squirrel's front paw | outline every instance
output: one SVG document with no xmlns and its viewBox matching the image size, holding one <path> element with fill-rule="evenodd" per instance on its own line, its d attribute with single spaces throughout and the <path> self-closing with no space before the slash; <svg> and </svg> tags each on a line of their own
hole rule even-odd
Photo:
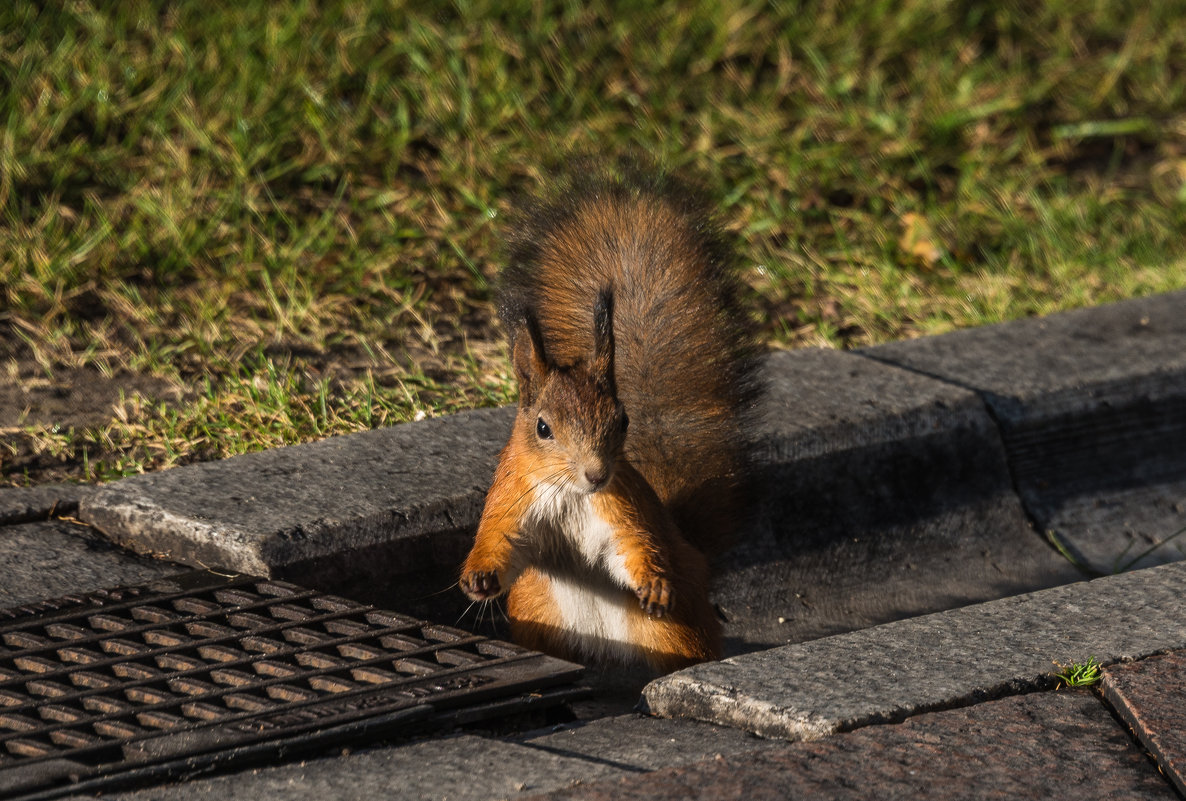
<svg viewBox="0 0 1186 801">
<path fill-rule="evenodd" d="M 670 586 L 666 579 L 659 577 L 655 577 L 636 589 L 635 593 L 640 600 L 640 606 L 647 615 L 657 618 L 663 617 L 668 611 L 673 601 Z"/>
<path fill-rule="evenodd" d="M 501 593 L 501 589 L 497 571 L 471 571 L 463 574 L 459 582 L 460 589 L 473 601 L 483 601 L 496 597 Z"/>
</svg>

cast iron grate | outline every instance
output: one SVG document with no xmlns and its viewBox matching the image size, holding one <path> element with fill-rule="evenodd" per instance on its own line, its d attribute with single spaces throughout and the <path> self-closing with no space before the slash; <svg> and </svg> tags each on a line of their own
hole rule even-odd
<svg viewBox="0 0 1186 801">
<path fill-rule="evenodd" d="M 80 790 L 131 784 L 147 778 L 182 775 L 225 762 L 267 756 L 308 746 L 423 726 L 435 717 L 458 718 L 503 713 L 519 704 L 565 695 L 538 691 L 577 679 L 582 668 L 514 645 L 277 581 L 200 572 L 179 580 L 61 599 L 0 617 L 0 797 L 45 798 Z"/>
</svg>

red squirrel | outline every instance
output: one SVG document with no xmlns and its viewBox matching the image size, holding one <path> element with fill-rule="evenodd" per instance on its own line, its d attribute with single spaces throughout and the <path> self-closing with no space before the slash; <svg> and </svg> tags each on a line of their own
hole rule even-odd
<svg viewBox="0 0 1186 801">
<path fill-rule="evenodd" d="M 509 440 L 502 451 L 471 551 L 462 568 L 460 587 L 471 600 L 488 600 L 506 592 L 512 639 L 528 647 L 579 661 L 642 663 L 661 673 L 720 656 L 721 626 L 709 599 L 710 571 L 705 553 L 719 553 L 741 513 L 745 457 L 744 423 L 754 394 L 752 347 L 739 309 L 731 253 L 701 196 L 669 175 L 648 176 L 628 168 L 610 174 L 576 168 L 547 196 L 528 203 L 518 216 L 502 278 L 500 315 L 511 336 L 512 361 L 519 387 L 518 411 Z"/>
</svg>

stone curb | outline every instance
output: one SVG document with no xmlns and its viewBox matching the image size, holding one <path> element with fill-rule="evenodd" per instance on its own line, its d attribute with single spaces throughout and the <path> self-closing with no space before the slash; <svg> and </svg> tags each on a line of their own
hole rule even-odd
<svg viewBox="0 0 1186 801">
<path fill-rule="evenodd" d="M 870 358 L 971 390 L 984 400 L 1000 431 L 1017 491 L 1040 531 L 1055 531 L 1078 561 L 1103 575 L 1186 524 L 1186 292 L 1176 292 L 1114 304 L 870 348 L 859 351 Z M 1186 542 L 1175 542 L 1132 564 L 1145 566 L 1186 558 Z"/>
<path fill-rule="evenodd" d="M 1084 662 L 1090 657 L 1105 665 L 1186 647 L 1186 563 L 1176 563 L 1022 595 L 700 665 L 654 680 L 644 691 L 645 704 L 653 714 L 734 726 L 763 736 L 793 740 L 810 740 L 876 723 L 896 722 L 924 711 L 962 706 L 997 697 L 1054 686 L 1056 665 Z"/>
<path fill-rule="evenodd" d="M 816 606 L 838 605 L 862 584 L 893 603 L 861 610 L 860 626 L 978 599 L 975 594 L 904 597 L 904 588 L 954 579 L 992 597 L 1073 579 L 1031 527 L 1067 529 L 1073 552 L 1088 564 L 1102 564 L 1075 530 L 1114 530 L 1115 511 L 1148 502 L 1135 494 L 1150 489 L 1173 499 L 1184 473 L 1178 472 L 1186 375 L 1186 291 L 1087 310 L 845 353 L 806 350 L 770 356 L 765 374 L 772 389 L 757 438 L 764 485 L 752 536 L 730 556 L 718 595 L 725 611 L 744 623 L 750 645 L 818 636 L 834 624 L 825 614 L 790 632 L 773 627 L 774 614 L 794 626 L 799 592 L 817 572 L 839 586 Z M 416 615 L 425 593 L 444 588 L 465 551 L 512 410 L 481 411 L 133 478 L 70 496 L 79 516 L 122 545 L 188 562 L 278 576 L 367 599 L 367 582 L 406 583 L 404 609 Z M 1054 659 L 1114 662 L 1185 646 L 1186 564 L 1176 564 L 1033 593 L 723 660 L 660 679 L 645 690 L 651 710 L 678 718 L 646 723 L 700 727 L 688 718 L 709 719 L 768 736 L 803 739 L 1050 685 Z M 0 525 L 44 517 L 66 490 L 0 492 Z M 343 759 L 317 763 L 335 787 L 390 788 L 387 767 L 363 778 Z M 197 783 L 145 792 L 143 797 L 217 797 L 240 776 Z M 399 760 L 413 776 L 440 746 L 426 742 Z M 517 751 L 516 770 L 529 777 L 546 762 Z M 1181 511 L 1163 504 L 1138 522 L 1165 522 Z M 304 768 L 284 765 L 272 774 L 277 789 Z M 1085 471 L 1115 452 L 1119 471 Z M 1102 501 L 1114 514 L 1104 526 L 1090 509 Z M 609 718 L 601 733 L 613 744 L 620 723 Z M 602 760 L 603 745 L 592 746 L 581 762 Z M 462 777 L 470 740 L 456 749 Z M 535 743 L 553 757 L 561 741 Z M 1154 436 L 1142 436 L 1142 420 L 1150 421 Z M 381 764 L 391 755 L 376 751 L 370 761 Z M 493 766 L 506 756 L 492 745 Z"/>
<path fill-rule="evenodd" d="M 1000 437 L 981 400 L 971 391 L 852 354 L 821 350 L 801 350 L 770 355 L 765 364 L 767 388 L 756 444 L 755 512 L 746 530 L 718 566 L 713 597 L 726 619 L 736 650 L 802 640 L 1074 580 L 1079 576 L 1035 535 L 1013 490 Z"/>
<path fill-rule="evenodd" d="M 1138 553 L 1186 517 L 1186 446 L 1186 315 L 1186 291 L 845 353 L 812 349 L 772 354 L 765 362 L 766 395 L 755 440 L 759 464 L 759 504 L 743 538 L 721 565 L 714 597 L 731 622 L 733 651 L 800 640 L 1072 581 L 1078 576 L 1033 531 L 1055 529 L 1083 565 L 1100 569 L 1106 554 Z M 81 494 L 77 514 L 118 544 L 187 564 L 276 577 L 401 608 L 422 616 L 455 616 L 465 605 L 459 593 L 449 591 L 469 542 L 513 409 L 477 411 L 129 478 Z M 1142 565 L 1186 556 L 1174 543 L 1157 551 Z M 0 495 L 0 513 L 6 505 L 46 506 L 49 492 L 34 505 Z M 1152 421 L 1155 436 L 1137 436 L 1143 421 Z"/>
<path fill-rule="evenodd" d="M 129 478 L 102 487 L 82 502 L 78 515 L 118 544 L 138 552 L 152 552 L 186 564 L 290 580 L 319 589 L 360 596 L 360 587 L 397 587 L 401 592 L 361 598 L 398 605 L 410 614 L 426 615 L 424 600 L 450 586 L 480 510 L 495 461 L 513 416 L 511 408 L 467 412 L 438 419 L 339 437 Z"/>
<path fill-rule="evenodd" d="M 771 354 L 763 366 L 767 388 L 754 438 L 758 470 L 757 506 L 747 529 L 719 568 L 714 597 L 730 620 L 733 650 L 797 640 L 1074 580 L 1076 573 L 1034 536 L 1012 487 L 1000 438 L 982 403 L 973 392 L 855 355 L 823 350 Z M 454 617 L 465 605 L 459 593 L 447 593 L 470 542 L 496 456 L 509 428 L 512 409 L 473 412 L 126 479 L 101 488 L 82 501 L 78 515 L 120 545 L 185 563 L 280 578 L 433 617 Z M 880 583 L 876 595 L 858 591 Z M 935 576 L 934 581 L 918 582 L 921 573 Z"/>
</svg>

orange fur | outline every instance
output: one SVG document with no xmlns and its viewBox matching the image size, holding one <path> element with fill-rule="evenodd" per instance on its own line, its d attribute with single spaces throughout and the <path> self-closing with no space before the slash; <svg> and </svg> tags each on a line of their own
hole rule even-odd
<svg viewBox="0 0 1186 801">
<path fill-rule="evenodd" d="M 512 359 L 521 394 L 511 437 L 502 452 L 472 548 L 463 565 L 459 586 L 474 601 L 506 594 L 513 639 L 527 646 L 580 661 L 635 661 L 664 672 L 720 656 L 721 628 L 709 598 L 710 575 L 704 550 L 718 551 L 736 521 L 745 462 L 743 428 L 753 393 L 753 362 L 734 299 L 736 291 L 726 247 L 684 187 L 650 180 L 599 178 L 581 190 L 572 179 L 552 203 L 537 204 L 512 242 L 512 264 L 505 270 L 501 314 L 512 335 Z"/>
<path fill-rule="evenodd" d="M 462 569 L 461 587 L 474 599 L 487 599 L 509 591 L 507 605 L 514 640 L 526 646 L 579 661 L 643 661 L 657 672 L 666 672 L 720 656 L 720 625 L 708 598 L 709 571 L 705 558 L 681 536 L 670 516 L 644 478 L 623 458 L 617 462 L 607 486 L 587 496 L 591 513 L 612 528 L 615 549 L 630 580 L 626 586 L 606 575 L 595 576 L 591 566 L 587 578 L 623 609 L 628 632 L 623 642 L 596 642 L 577 631 L 557 606 L 551 575 L 533 565 L 541 546 L 522 525 L 541 494 L 540 486 L 564 468 L 554 460 L 542 458 L 530 437 L 531 414 L 520 415 L 502 454 L 472 548 Z M 475 576 L 494 573 L 498 581 L 482 593 Z M 647 613 L 642 606 L 650 601 L 664 607 L 662 617 Z"/>
<path fill-rule="evenodd" d="M 488 492 L 477 535 L 463 567 L 463 575 L 495 573 L 501 587 L 509 587 L 517 577 L 513 574 L 514 538 L 520 520 L 534 498 L 534 490 L 529 480 L 532 471 L 523 469 L 525 457 L 523 444 L 512 438 L 502 451 L 492 487 Z"/>
</svg>

